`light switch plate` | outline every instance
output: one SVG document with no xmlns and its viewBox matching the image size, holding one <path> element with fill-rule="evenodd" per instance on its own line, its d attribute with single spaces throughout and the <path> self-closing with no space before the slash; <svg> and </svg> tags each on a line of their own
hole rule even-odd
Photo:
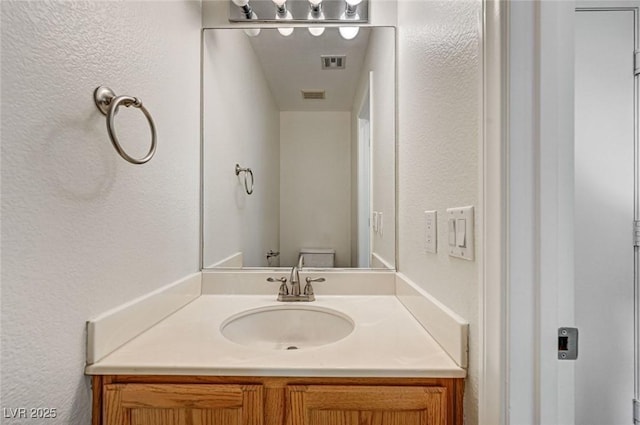
<svg viewBox="0 0 640 425">
<path fill-rule="evenodd" d="M 456 224 L 453 229 L 454 235 L 449 235 L 449 240 L 456 242 L 447 246 L 450 256 L 470 260 L 474 260 L 474 206 L 467 206 L 465 207 L 453 208 L 447 209 L 447 221 L 453 220 Z M 448 230 L 451 231 L 451 225 Z"/>
<path fill-rule="evenodd" d="M 377 211 L 373 211 L 373 220 L 372 218 L 373 225 L 372 225 L 374 234 L 375 233 L 378 233 L 378 213 Z"/>
<path fill-rule="evenodd" d="M 424 211 L 425 217 L 425 248 L 426 252 L 433 253 L 437 253 L 437 211 Z"/>
</svg>

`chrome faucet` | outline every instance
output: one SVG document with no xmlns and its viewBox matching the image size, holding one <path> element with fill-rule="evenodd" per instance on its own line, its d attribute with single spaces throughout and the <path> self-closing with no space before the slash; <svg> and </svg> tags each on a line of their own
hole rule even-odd
<svg viewBox="0 0 640 425">
<path fill-rule="evenodd" d="M 309 277 L 306 278 L 306 284 L 304 288 L 303 294 L 301 294 L 300 285 L 300 278 L 299 273 L 304 264 L 304 256 L 300 254 L 297 265 L 292 266 L 290 274 L 291 293 L 286 285 L 287 280 L 285 277 L 277 278 L 269 277 L 266 281 L 273 282 L 281 282 L 279 289 L 277 301 L 288 302 L 308 302 L 316 300 L 311 282 L 323 282 L 326 280 L 321 277 L 313 279 Z"/>
<path fill-rule="evenodd" d="M 300 280 L 299 273 L 300 269 L 304 266 L 304 255 L 300 254 L 299 256 L 298 263 L 292 267 L 289 280 L 291 285 L 291 296 L 300 296 Z"/>
</svg>

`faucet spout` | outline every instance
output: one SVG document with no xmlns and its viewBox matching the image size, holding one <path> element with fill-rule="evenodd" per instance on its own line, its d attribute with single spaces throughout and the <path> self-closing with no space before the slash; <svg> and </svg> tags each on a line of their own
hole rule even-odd
<svg viewBox="0 0 640 425">
<path fill-rule="evenodd" d="M 302 268 L 304 264 L 304 256 L 300 254 L 297 265 L 293 266 L 291 270 L 290 278 L 291 288 L 291 295 L 296 296 L 300 296 L 300 281 L 299 272 Z"/>
<path fill-rule="evenodd" d="M 304 259 L 303 254 L 299 256 L 298 263 L 291 268 L 290 278 L 291 288 L 291 292 L 289 293 L 286 282 L 288 280 L 284 277 L 276 278 L 271 277 L 267 278 L 267 282 L 281 282 L 278 294 L 277 301 L 288 302 L 310 302 L 315 300 L 313 288 L 311 285 L 312 282 L 324 282 L 326 278 L 320 277 L 314 278 L 306 277 L 306 285 L 304 289 L 304 294 L 301 294 L 300 279 L 299 271 L 304 267 Z"/>
</svg>

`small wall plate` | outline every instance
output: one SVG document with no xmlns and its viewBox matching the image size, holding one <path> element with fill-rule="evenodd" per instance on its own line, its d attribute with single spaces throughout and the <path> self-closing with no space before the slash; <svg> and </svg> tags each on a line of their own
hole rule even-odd
<svg viewBox="0 0 640 425">
<path fill-rule="evenodd" d="M 447 248 L 450 256 L 472 261 L 474 260 L 474 206 L 465 206 L 467 207 L 451 208 L 446 210 L 447 225 L 449 233 L 447 243 Z"/>
<path fill-rule="evenodd" d="M 425 217 L 425 251 L 429 253 L 437 253 L 437 211 L 433 210 L 434 211 L 424 211 Z"/>
</svg>

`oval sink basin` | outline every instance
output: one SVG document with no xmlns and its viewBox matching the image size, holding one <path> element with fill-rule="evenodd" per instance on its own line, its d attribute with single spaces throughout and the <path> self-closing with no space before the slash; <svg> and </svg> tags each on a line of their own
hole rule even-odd
<svg viewBox="0 0 640 425">
<path fill-rule="evenodd" d="M 354 322 L 347 316 L 335 310 L 324 308 L 308 306 L 270 306 L 246 311 L 230 317 L 223 322 L 220 329 L 222 334 L 229 340 L 242 345 L 259 348 L 267 348 L 277 350 L 294 350 L 320 346 L 336 342 L 348 336 L 354 329 Z"/>
</svg>

